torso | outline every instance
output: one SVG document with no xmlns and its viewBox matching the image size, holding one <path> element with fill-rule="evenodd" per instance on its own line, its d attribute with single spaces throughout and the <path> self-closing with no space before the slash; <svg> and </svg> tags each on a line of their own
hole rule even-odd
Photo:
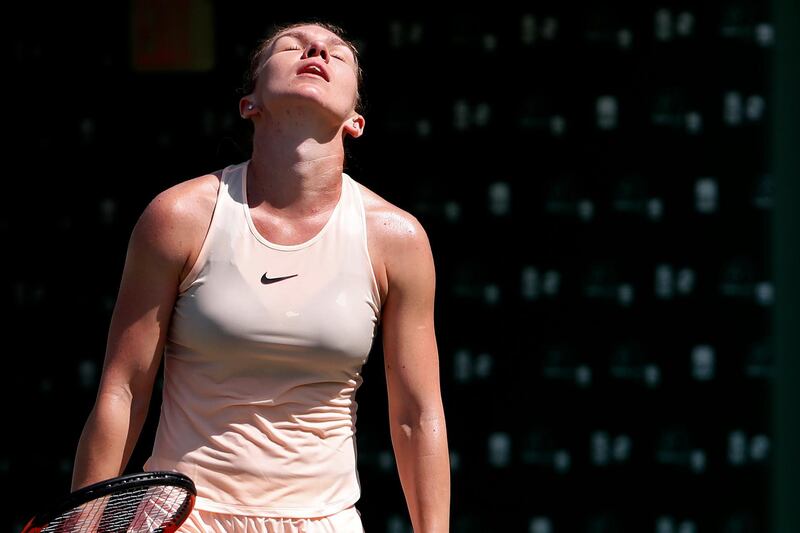
<svg viewBox="0 0 800 533">
<path fill-rule="evenodd" d="M 365 210 L 367 226 L 367 242 L 373 268 L 380 292 L 381 302 L 385 302 L 388 291 L 388 279 L 384 259 L 388 242 L 388 228 L 391 224 L 390 219 L 398 215 L 402 217 L 404 211 L 381 197 L 366 187 L 359 183 Z M 198 256 L 210 223 L 217 197 L 222 171 L 187 180 L 178 186 L 187 189 L 181 193 L 192 196 L 193 220 L 191 242 L 188 246 L 190 251 L 180 277 L 181 281 L 186 277 Z M 273 217 L 271 222 L 265 220 L 265 216 L 251 208 L 252 220 L 260 234 L 273 243 L 288 245 L 304 242 L 320 231 L 330 215 L 330 210 L 319 220 L 301 227 L 296 224 L 294 226 L 282 219 L 278 225 Z M 275 226 L 284 229 L 279 233 L 275 231 Z"/>
</svg>

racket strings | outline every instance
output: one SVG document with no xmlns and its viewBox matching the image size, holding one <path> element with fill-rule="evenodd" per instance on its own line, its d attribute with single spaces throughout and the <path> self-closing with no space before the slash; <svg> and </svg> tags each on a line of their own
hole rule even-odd
<svg viewBox="0 0 800 533">
<path fill-rule="evenodd" d="M 135 487 L 128 490 L 99 498 L 77 507 L 59 516 L 42 529 L 42 533 L 151 533 L 172 525 L 183 519 L 189 503 L 190 493 L 184 488 L 172 486 L 151 486 L 149 487 Z"/>
</svg>

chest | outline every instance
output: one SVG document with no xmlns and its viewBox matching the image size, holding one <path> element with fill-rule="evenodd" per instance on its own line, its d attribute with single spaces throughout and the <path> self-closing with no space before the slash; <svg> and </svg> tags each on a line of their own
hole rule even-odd
<svg viewBox="0 0 800 533">
<path fill-rule="evenodd" d="M 258 234 L 262 235 L 271 242 L 292 245 L 293 243 L 304 242 L 318 234 L 326 222 L 326 215 L 322 215 L 316 220 L 301 222 L 287 220 L 262 214 L 255 214 L 251 212 L 251 220 Z M 385 227 L 380 216 L 380 210 L 368 203 L 365 207 L 367 242 L 367 246 L 372 268 L 378 286 L 381 302 L 385 301 L 388 291 L 388 279 L 385 260 L 385 255 L 388 245 Z"/>
</svg>

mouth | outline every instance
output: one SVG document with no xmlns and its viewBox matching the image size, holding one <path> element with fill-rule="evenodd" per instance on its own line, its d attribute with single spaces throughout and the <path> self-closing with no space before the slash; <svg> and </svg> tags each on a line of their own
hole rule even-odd
<svg viewBox="0 0 800 533">
<path fill-rule="evenodd" d="M 301 66 L 299 70 L 297 71 L 297 75 L 307 74 L 319 77 L 325 80 L 325 81 L 329 81 L 328 75 L 323 66 L 314 63 L 308 63 Z"/>
</svg>

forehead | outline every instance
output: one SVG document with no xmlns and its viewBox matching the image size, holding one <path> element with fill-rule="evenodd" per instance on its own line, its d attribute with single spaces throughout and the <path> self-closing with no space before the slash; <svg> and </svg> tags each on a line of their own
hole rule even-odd
<svg viewBox="0 0 800 533">
<path fill-rule="evenodd" d="M 323 28 L 315 26 L 298 26 L 279 33 L 274 40 L 275 41 L 283 37 L 292 37 L 301 40 L 307 40 L 315 38 L 319 38 L 329 44 L 334 45 L 348 46 L 345 42 L 333 33 Z"/>
</svg>

